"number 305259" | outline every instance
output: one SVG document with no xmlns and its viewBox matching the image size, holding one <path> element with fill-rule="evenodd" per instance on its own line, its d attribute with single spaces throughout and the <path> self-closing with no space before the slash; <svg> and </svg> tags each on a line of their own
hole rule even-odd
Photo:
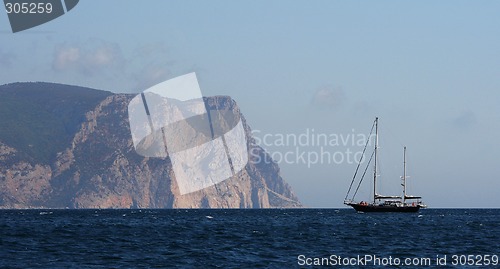
<svg viewBox="0 0 500 269">
<path fill-rule="evenodd" d="M 53 8 L 51 3 L 7 3 L 5 4 L 6 12 L 9 14 L 13 13 L 18 14 L 32 14 L 47 13 L 51 13 Z"/>
</svg>

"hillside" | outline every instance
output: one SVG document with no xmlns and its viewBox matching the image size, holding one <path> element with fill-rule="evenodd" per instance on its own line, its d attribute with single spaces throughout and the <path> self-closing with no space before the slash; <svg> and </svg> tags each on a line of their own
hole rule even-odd
<svg viewBox="0 0 500 269">
<path fill-rule="evenodd" d="M 282 178 L 277 163 L 256 163 L 251 160 L 259 155 L 262 160 L 267 153 L 253 143 L 250 128 L 241 114 L 248 143 L 247 147 L 254 152 L 245 168 L 233 177 L 214 186 L 192 193 L 180 195 L 169 157 L 161 158 L 148 158 L 138 155 L 134 149 L 129 128 L 127 106 L 134 95 L 120 94 L 73 86 L 47 83 L 17 83 L 0 86 L 0 208 L 245 208 L 298 207 L 300 203 L 289 186 Z M 240 114 L 238 106 L 229 96 L 208 97 L 208 104 Z"/>
</svg>

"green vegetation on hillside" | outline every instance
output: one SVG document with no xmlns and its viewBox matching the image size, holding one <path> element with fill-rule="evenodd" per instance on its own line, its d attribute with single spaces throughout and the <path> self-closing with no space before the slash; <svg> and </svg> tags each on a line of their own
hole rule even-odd
<svg viewBox="0 0 500 269">
<path fill-rule="evenodd" d="M 38 162 L 49 163 L 55 156 L 59 152 L 70 146 L 73 136 L 85 118 L 85 113 L 92 109 L 100 102 L 113 93 L 81 87 L 39 82 L 37 83 L 14 83 L 0 86 L 0 141 L 18 150 L 20 155 L 34 159 Z"/>
</svg>

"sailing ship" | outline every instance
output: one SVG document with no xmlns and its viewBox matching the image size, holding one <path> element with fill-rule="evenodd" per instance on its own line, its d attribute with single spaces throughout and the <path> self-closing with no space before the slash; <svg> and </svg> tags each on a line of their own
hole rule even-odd
<svg viewBox="0 0 500 269">
<path fill-rule="evenodd" d="M 425 208 L 426 206 L 421 200 L 421 196 L 408 195 L 406 185 L 407 178 L 406 171 L 406 146 L 404 146 L 403 163 L 403 170 L 402 183 L 403 191 L 401 196 L 391 196 L 381 195 L 377 193 L 377 180 L 378 178 L 377 169 L 378 133 L 378 116 L 374 122 L 369 137 L 371 138 L 373 130 L 375 129 L 375 144 L 373 152 L 354 193 L 350 199 L 348 199 L 363 159 L 361 158 L 359 162 L 344 201 L 344 204 L 350 206 L 359 212 L 418 212 L 420 208 Z M 373 196 L 371 202 L 364 202 L 366 201 L 357 202 L 354 200 L 372 159 L 374 164 L 373 183 Z M 363 151 L 363 157 L 365 152 L 370 140 L 368 140 Z"/>
</svg>

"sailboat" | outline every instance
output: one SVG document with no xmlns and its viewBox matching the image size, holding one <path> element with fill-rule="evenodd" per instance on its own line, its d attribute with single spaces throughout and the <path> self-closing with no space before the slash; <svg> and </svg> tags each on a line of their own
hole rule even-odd
<svg viewBox="0 0 500 269">
<path fill-rule="evenodd" d="M 375 143 L 374 150 L 355 191 L 351 199 L 348 198 L 351 191 L 361 164 L 363 159 L 360 159 L 348 191 L 344 200 L 344 204 L 350 206 L 359 212 L 418 212 L 420 208 L 425 208 L 426 206 L 421 200 L 421 196 L 408 195 L 406 185 L 407 178 L 406 171 L 406 146 L 404 146 L 403 163 L 403 169 L 402 184 L 403 191 L 401 196 L 391 196 L 381 195 L 377 193 L 377 179 L 378 177 L 377 170 L 378 133 L 378 116 L 374 121 L 369 137 L 372 136 L 373 129 L 375 129 Z M 364 202 L 366 201 L 356 202 L 354 199 L 372 160 L 374 161 L 373 186 L 373 196 L 371 202 Z M 363 157 L 369 142 L 368 140 L 363 151 Z"/>
</svg>

